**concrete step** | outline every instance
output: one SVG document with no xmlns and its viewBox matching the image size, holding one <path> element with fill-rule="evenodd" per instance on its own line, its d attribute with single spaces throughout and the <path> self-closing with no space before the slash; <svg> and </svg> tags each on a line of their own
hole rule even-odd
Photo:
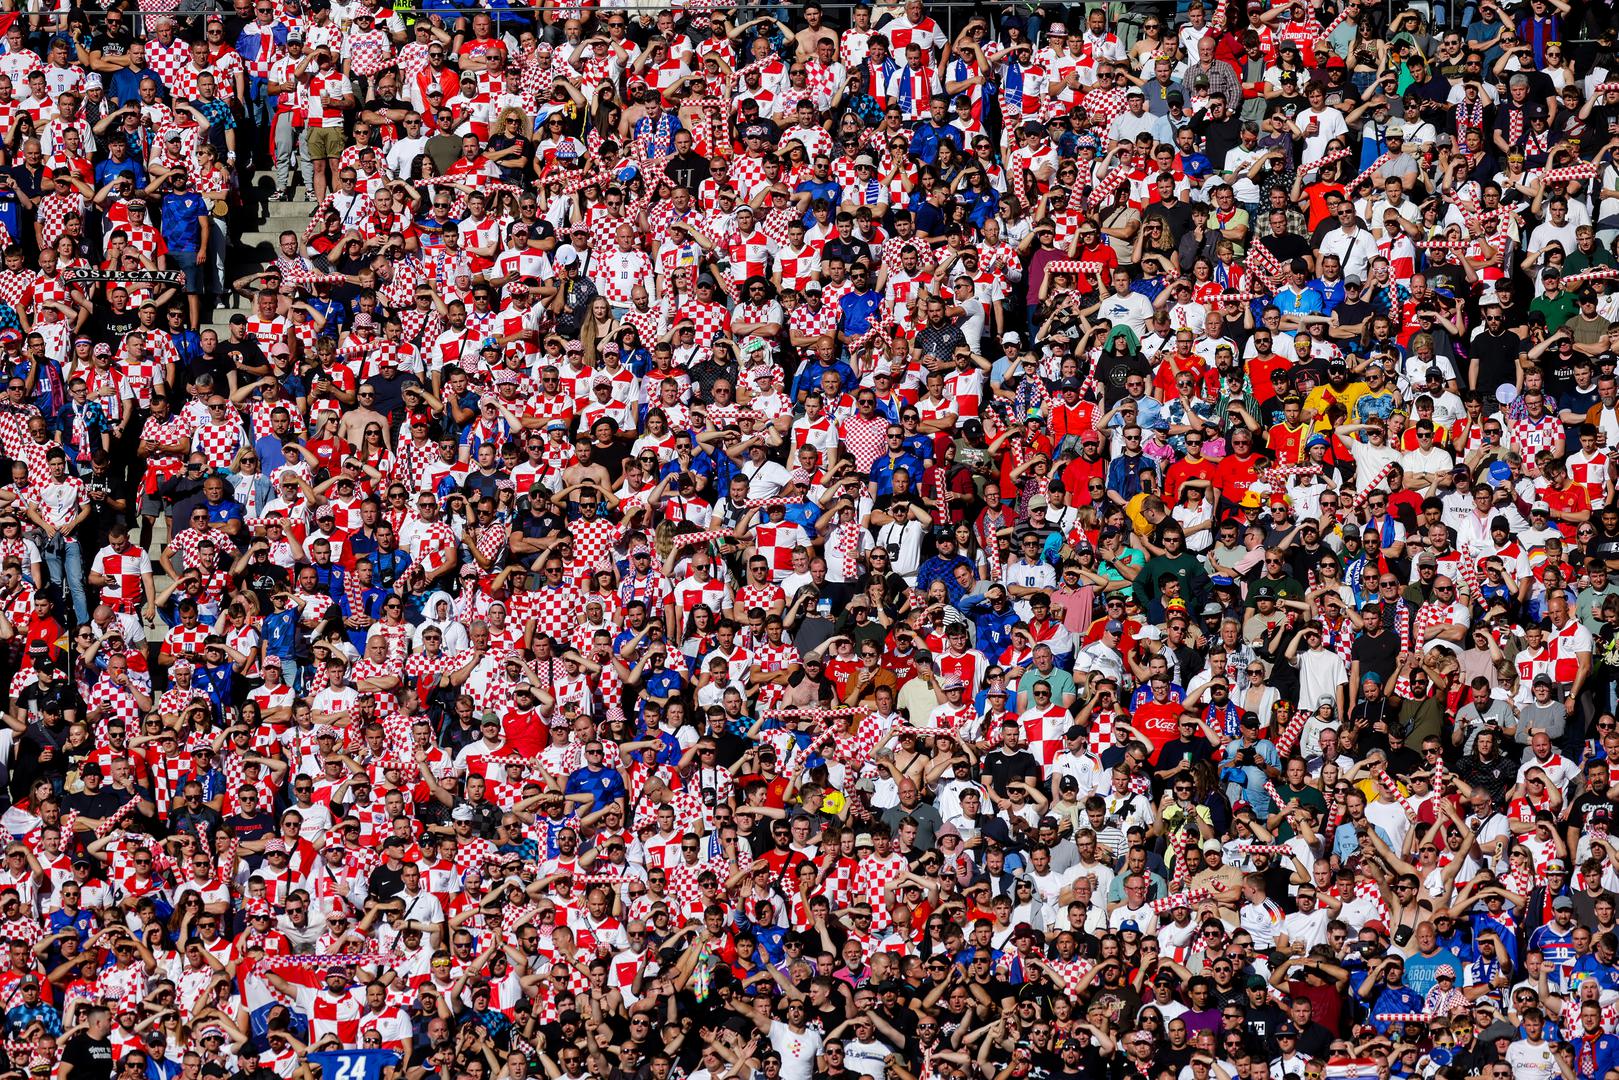
<svg viewBox="0 0 1619 1080">
<path fill-rule="evenodd" d="M 308 228 L 310 220 L 308 214 L 298 217 L 270 218 L 263 221 L 258 225 L 258 230 L 276 236 L 285 231 L 293 231 L 301 234 Z"/>
<path fill-rule="evenodd" d="M 314 211 L 314 207 L 301 207 L 295 210 L 269 213 L 260 219 L 259 227 L 267 229 L 273 228 L 278 229 L 293 227 L 301 228 L 307 225 Z"/>
</svg>

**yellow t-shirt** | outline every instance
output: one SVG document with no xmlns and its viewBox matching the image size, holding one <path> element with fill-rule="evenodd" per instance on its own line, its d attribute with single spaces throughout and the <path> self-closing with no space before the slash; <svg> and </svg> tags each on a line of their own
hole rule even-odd
<svg viewBox="0 0 1619 1080">
<path fill-rule="evenodd" d="M 1313 425 L 1317 432 L 1327 432 L 1331 427 L 1325 415 L 1330 404 L 1339 403 L 1345 407 L 1348 422 L 1354 422 L 1356 401 L 1371 388 L 1362 381 L 1349 382 L 1342 390 L 1335 390 L 1328 384 L 1319 385 L 1310 391 L 1303 404 L 1304 411 L 1315 413 Z"/>
</svg>

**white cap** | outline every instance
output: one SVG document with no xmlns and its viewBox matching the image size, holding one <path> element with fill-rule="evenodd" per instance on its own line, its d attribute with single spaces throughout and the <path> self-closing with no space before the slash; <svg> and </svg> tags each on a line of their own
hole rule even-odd
<svg viewBox="0 0 1619 1080">
<path fill-rule="evenodd" d="M 580 252 L 570 244 L 563 244 L 557 248 L 553 257 L 554 264 L 559 267 L 563 267 L 576 265 L 581 262 Z"/>
</svg>

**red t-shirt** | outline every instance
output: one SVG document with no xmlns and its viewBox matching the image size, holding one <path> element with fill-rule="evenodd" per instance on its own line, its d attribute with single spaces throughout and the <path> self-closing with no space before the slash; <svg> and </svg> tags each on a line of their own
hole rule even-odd
<svg viewBox="0 0 1619 1080">
<path fill-rule="evenodd" d="M 1290 365 L 1286 359 L 1273 353 L 1267 358 L 1256 357 L 1248 361 L 1248 370 L 1256 400 L 1264 401 L 1276 396 L 1276 390 L 1272 382 L 1272 377 L 1276 372 L 1288 369 Z"/>
<path fill-rule="evenodd" d="M 1281 465 L 1296 465 L 1302 462 L 1304 455 L 1304 443 L 1314 432 L 1308 424 L 1301 423 L 1296 429 L 1289 429 L 1285 421 L 1273 425 L 1267 432 L 1267 446 L 1273 458 Z"/>
<path fill-rule="evenodd" d="M 1130 722 L 1131 726 L 1152 744 L 1151 759 L 1155 764 L 1163 747 L 1178 736 L 1178 721 L 1184 710 L 1181 704 L 1176 702 L 1157 703 L 1150 700 L 1135 709 Z"/>
<path fill-rule="evenodd" d="M 1561 491 L 1549 486 L 1542 493 L 1542 498 L 1555 513 L 1576 513 L 1590 510 L 1589 493 L 1583 485 L 1571 483 Z M 1573 542 L 1577 537 L 1577 524 L 1559 521 L 1558 527 L 1566 542 Z"/>
<path fill-rule="evenodd" d="M 1093 461 L 1088 461 L 1083 457 L 1076 457 L 1063 468 L 1062 481 L 1070 505 L 1080 507 L 1092 505 L 1093 501 L 1089 489 L 1089 481 L 1096 479 L 1105 481 L 1106 460 L 1100 457 Z"/>
<path fill-rule="evenodd" d="M 835 686 L 838 698 L 842 700 L 847 692 L 850 680 L 862 665 L 856 656 L 845 659 L 834 657 L 826 660 L 824 667 L 824 674 Z"/>
<path fill-rule="evenodd" d="M 1222 496 L 1233 503 L 1239 502 L 1252 484 L 1257 479 L 1260 456 L 1252 453 L 1245 459 L 1232 454 L 1222 458 L 1217 467 L 1218 486 Z"/>
<path fill-rule="evenodd" d="M 1166 475 L 1165 486 L 1165 501 L 1172 506 L 1179 505 L 1181 488 L 1188 480 L 1201 479 L 1217 482 L 1218 474 L 1218 463 L 1212 459 L 1200 458 L 1196 462 L 1183 458 L 1172 464 Z"/>
<path fill-rule="evenodd" d="M 323 439 L 311 440 L 304 445 L 316 456 L 320 465 L 327 469 L 329 474 L 336 475 L 340 472 L 343 458 L 353 452 L 346 441 L 336 437 Z"/>
</svg>

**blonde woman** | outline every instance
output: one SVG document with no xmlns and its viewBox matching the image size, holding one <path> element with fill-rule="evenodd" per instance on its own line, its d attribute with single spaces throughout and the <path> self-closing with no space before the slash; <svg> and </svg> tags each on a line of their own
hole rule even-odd
<svg viewBox="0 0 1619 1080">
<path fill-rule="evenodd" d="M 1275 706 L 1280 700 L 1280 693 L 1276 689 L 1265 684 L 1268 672 L 1264 662 L 1258 659 L 1252 659 L 1247 662 L 1246 675 L 1246 689 L 1238 696 L 1237 705 L 1245 712 L 1252 712 L 1263 720 L 1271 716 Z"/>
<path fill-rule="evenodd" d="M 1129 66 L 1137 77 L 1132 80 L 1138 83 L 1146 78 L 1152 71 L 1157 58 L 1161 55 L 1168 57 L 1173 63 L 1178 54 L 1178 46 L 1166 37 L 1162 17 L 1149 15 L 1145 19 L 1142 28 L 1142 36 L 1131 48 L 1129 54 Z"/>
<path fill-rule="evenodd" d="M 583 357 L 586 365 L 592 367 L 599 366 L 602 360 L 601 345 L 611 341 L 623 324 L 613 316 L 611 305 L 605 296 L 597 296 L 590 302 L 580 330 L 580 340 L 583 347 Z"/>
<path fill-rule="evenodd" d="M 519 182 L 529 173 L 532 162 L 531 120 L 525 111 L 515 106 L 509 106 L 499 112 L 488 140 L 487 161 L 500 171 L 502 181 Z"/>
</svg>

